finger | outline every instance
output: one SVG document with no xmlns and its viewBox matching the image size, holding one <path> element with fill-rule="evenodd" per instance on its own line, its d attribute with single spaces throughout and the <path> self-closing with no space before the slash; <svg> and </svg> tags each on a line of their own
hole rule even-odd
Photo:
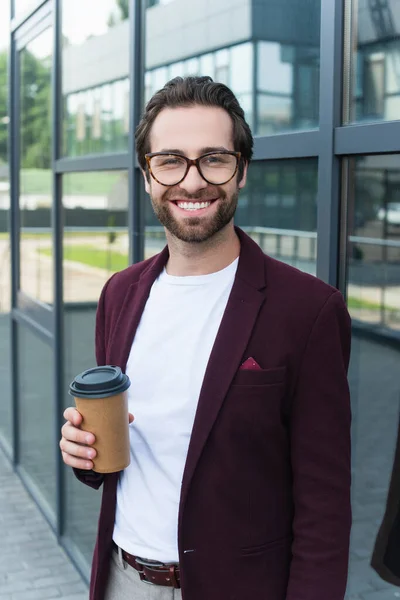
<svg viewBox="0 0 400 600">
<path fill-rule="evenodd" d="M 62 452 L 62 457 L 65 464 L 69 466 L 77 469 L 86 470 L 91 470 L 93 467 L 93 462 L 91 461 L 86 460 L 77 458 L 68 454 L 64 452 Z"/>
<path fill-rule="evenodd" d="M 71 422 L 71 423 L 77 427 L 79 427 L 82 423 L 83 418 L 81 414 L 77 411 L 77 409 L 73 407 L 70 407 L 65 410 L 63 415 L 66 420 Z"/>
<path fill-rule="evenodd" d="M 128 413 L 129 423 L 130 425 L 134 420 L 134 415 L 130 413 Z"/>
<path fill-rule="evenodd" d="M 69 422 L 65 423 L 61 430 L 62 435 L 66 440 L 78 443 L 84 445 L 91 445 L 95 442 L 95 437 L 92 433 L 81 430 L 74 426 Z"/>
<path fill-rule="evenodd" d="M 95 449 L 88 446 L 84 445 L 77 444 L 66 439 L 62 438 L 60 441 L 59 445 L 62 451 L 63 452 L 75 457 L 80 458 L 89 459 L 93 459 L 97 453 Z"/>
</svg>

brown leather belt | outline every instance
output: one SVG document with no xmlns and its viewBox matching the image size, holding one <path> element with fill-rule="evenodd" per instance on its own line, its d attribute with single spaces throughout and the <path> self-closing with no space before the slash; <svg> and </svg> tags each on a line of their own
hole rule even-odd
<svg viewBox="0 0 400 600">
<path fill-rule="evenodd" d="M 175 564 L 166 564 L 145 560 L 134 556 L 121 549 L 122 559 L 138 572 L 141 580 L 146 583 L 172 587 L 176 589 L 180 589 L 180 574 L 179 565 Z M 118 547 L 113 541 L 113 550 L 118 554 Z"/>
</svg>

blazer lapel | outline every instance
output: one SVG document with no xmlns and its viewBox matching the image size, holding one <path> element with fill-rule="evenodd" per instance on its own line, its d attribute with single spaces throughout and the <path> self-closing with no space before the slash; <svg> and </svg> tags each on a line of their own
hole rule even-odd
<svg viewBox="0 0 400 600">
<path fill-rule="evenodd" d="M 265 288 L 265 258 L 259 247 L 239 230 L 237 232 L 241 241 L 241 252 L 238 269 L 233 287 L 209 360 L 200 394 L 182 482 L 180 517 L 185 502 L 190 482 L 203 449 L 223 402 L 232 380 L 239 366 L 265 297 L 261 289 Z"/>
</svg>

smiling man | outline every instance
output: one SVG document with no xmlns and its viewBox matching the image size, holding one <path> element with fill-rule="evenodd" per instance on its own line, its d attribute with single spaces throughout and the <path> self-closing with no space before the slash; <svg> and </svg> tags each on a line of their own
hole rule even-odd
<svg viewBox="0 0 400 600">
<path fill-rule="evenodd" d="M 96 350 L 98 364 L 118 364 L 133 381 L 129 393 L 131 457 L 131 465 L 119 474 L 101 475 L 92 471 L 94 435 L 81 429 L 82 417 L 73 407 L 66 410 L 60 445 L 65 463 L 75 468 L 78 479 L 95 488 L 103 487 L 103 498 L 91 580 L 91 600 L 343 600 L 346 586 L 350 522 L 350 407 L 347 376 L 350 347 L 350 320 L 340 292 L 315 278 L 268 257 L 233 221 L 239 194 L 245 185 L 254 142 L 238 101 L 229 89 L 205 76 L 173 79 L 149 101 L 136 133 L 138 159 L 155 214 L 166 230 L 167 246 L 160 254 L 114 275 L 103 288 L 97 313 Z"/>
</svg>

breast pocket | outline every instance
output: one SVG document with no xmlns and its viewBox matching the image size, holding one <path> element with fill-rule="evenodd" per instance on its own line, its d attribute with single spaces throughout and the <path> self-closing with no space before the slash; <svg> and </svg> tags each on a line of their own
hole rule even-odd
<svg viewBox="0 0 400 600">
<path fill-rule="evenodd" d="M 232 386 L 260 386 L 279 385 L 285 383 L 286 367 L 278 367 L 267 369 L 253 370 L 239 369 L 236 374 L 232 382 Z"/>
<path fill-rule="evenodd" d="M 260 434 L 264 437 L 267 432 L 271 432 L 281 428 L 282 422 L 282 408 L 286 387 L 286 367 L 275 367 L 270 369 L 254 370 L 240 370 L 236 373 L 229 390 L 224 405 L 225 418 L 231 432 L 248 435 Z"/>
</svg>

